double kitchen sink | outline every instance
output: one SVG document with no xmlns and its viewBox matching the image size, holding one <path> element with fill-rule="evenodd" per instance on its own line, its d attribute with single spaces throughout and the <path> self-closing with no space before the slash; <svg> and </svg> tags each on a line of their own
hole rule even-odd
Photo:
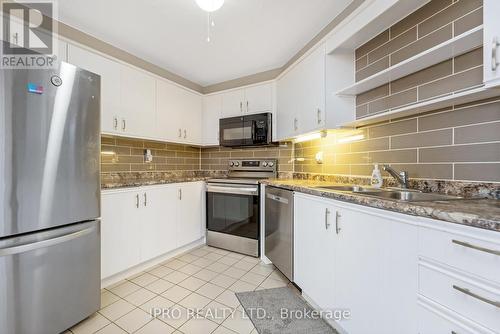
<svg viewBox="0 0 500 334">
<path fill-rule="evenodd" d="M 333 185 L 331 186 L 316 186 L 315 188 L 328 191 L 341 192 L 353 193 L 377 198 L 407 202 L 430 201 L 444 201 L 462 199 L 462 197 L 441 194 L 425 193 L 418 190 L 399 188 L 379 188 L 367 187 L 352 185 Z"/>
</svg>

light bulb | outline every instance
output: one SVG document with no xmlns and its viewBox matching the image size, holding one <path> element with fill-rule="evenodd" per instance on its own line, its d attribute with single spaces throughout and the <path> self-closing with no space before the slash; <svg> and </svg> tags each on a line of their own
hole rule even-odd
<svg viewBox="0 0 500 334">
<path fill-rule="evenodd" d="M 213 12 L 221 8 L 224 3 L 224 0 L 196 0 L 197 5 L 203 10 L 207 12 Z"/>
</svg>

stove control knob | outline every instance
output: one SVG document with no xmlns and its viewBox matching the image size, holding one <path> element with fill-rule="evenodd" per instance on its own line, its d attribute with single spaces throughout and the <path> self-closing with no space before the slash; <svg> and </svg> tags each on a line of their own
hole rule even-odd
<svg viewBox="0 0 500 334">
<path fill-rule="evenodd" d="M 239 162 L 237 160 L 235 163 L 234 161 L 234 166 L 237 167 L 239 166 Z"/>
<path fill-rule="evenodd" d="M 234 162 L 232 161 L 230 161 L 229 164 L 232 168 L 234 166 Z"/>
<path fill-rule="evenodd" d="M 262 164 L 263 167 L 267 167 L 268 165 L 268 163 L 264 161 Z"/>
<path fill-rule="evenodd" d="M 274 162 L 269 162 L 268 165 L 269 167 L 273 167 L 274 166 Z"/>
</svg>

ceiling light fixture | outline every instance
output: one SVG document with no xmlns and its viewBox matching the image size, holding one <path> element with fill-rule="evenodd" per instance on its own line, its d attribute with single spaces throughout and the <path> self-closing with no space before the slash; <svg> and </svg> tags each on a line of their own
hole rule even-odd
<svg viewBox="0 0 500 334">
<path fill-rule="evenodd" d="M 207 39 L 206 37 L 207 42 L 210 42 L 210 29 L 215 26 L 215 23 L 211 16 L 211 13 L 218 10 L 223 6 L 224 2 L 224 0 L 196 0 L 197 5 L 203 10 L 207 12 Z"/>
<path fill-rule="evenodd" d="M 210 13 L 211 12 L 213 12 L 219 9 L 223 6 L 224 2 L 224 0 L 196 0 L 197 5 L 203 10 Z"/>
</svg>

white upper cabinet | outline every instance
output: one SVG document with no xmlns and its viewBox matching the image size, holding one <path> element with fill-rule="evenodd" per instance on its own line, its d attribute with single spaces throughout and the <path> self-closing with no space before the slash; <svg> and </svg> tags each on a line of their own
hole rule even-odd
<svg viewBox="0 0 500 334">
<path fill-rule="evenodd" d="M 244 101 L 245 97 L 244 96 L 244 89 L 232 90 L 234 91 L 225 92 L 221 94 L 222 98 L 222 118 L 237 116 L 242 115 L 243 111 Z"/>
<path fill-rule="evenodd" d="M 240 116 L 246 114 L 252 114 L 268 112 L 273 112 L 273 102 L 274 90 L 273 83 L 265 83 L 221 93 L 222 99 L 222 118 Z"/>
<path fill-rule="evenodd" d="M 483 5 L 484 47 L 483 51 L 484 63 L 484 80 L 487 86 L 491 87 L 500 85 L 500 21 L 497 16 L 500 12 L 500 1 L 496 0 L 484 0 Z"/>
<path fill-rule="evenodd" d="M 158 134 L 161 139 L 173 142 L 178 142 L 182 141 L 183 133 L 182 129 L 183 125 L 182 118 L 179 116 L 182 109 L 181 96 L 181 90 L 173 84 L 167 81 L 161 80 L 157 80 L 156 92 L 157 104 L 157 112 Z"/>
<path fill-rule="evenodd" d="M 133 136 L 151 138 L 156 138 L 156 121 L 155 98 L 155 78 L 143 72 L 127 66 L 121 66 L 120 100 L 122 104 L 123 113 L 120 122 L 121 128 L 124 132 Z"/>
<path fill-rule="evenodd" d="M 101 130 L 103 133 L 116 134 L 122 134 L 121 124 L 119 124 L 119 120 L 121 112 L 120 105 L 120 77 L 121 79 L 120 65 L 112 60 L 83 49 L 69 43 L 68 48 L 68 62 L 82 68 L 100 75 L 101 77 Z"/>
<path fill-rule="evenodd" d="M 287 139 L 302 134 L 318 130 L 324 129 L 326 125 L 325 94 L 325 45 L 323 44 L 298 63 L 278 80 L 277 89 L 277 117 L 278 119 L 277 136 L 279 140 Z"/>
<path fill-rule="evenodd" d="M 215 95 L 208 95 L 203 97 L 203 106 L 202 127 L 203 139 L 202 141 L 204 145 L 219 145 L 219 119 L 221 118 L 222 102 L 222 98 L 220 94 Z"/>
<path fill-rule="evenodd" d="M 191 92 L 165 80 L 157 80 L 157 91 L 156 95 L 157 101 L 157 117 L 158 135 L 160 139 L 173 142 L 197 144 L 201 144 L 201 135 L 202 97 L 195 93 Z"/>
<path fill-rule="evenodd" d="M 273 108 L 273 88 L 271 83 L 264 84 L 248 87 L 245 90 L 245 98 L 244 113 L 249 114 L 262 113 L 267 112 L 271 112 Z"/>
</svg>

